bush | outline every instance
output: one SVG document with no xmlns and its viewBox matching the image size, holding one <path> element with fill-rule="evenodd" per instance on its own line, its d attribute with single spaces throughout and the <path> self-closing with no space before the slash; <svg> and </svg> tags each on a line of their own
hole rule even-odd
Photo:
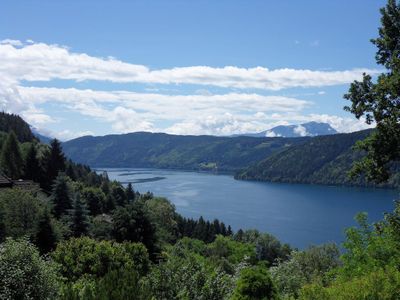
<svg viewBox="0 0 400 300">
<path fill-rule="evenodd" d="M 0 244 L 0 299 L 53 299 L 57 296 L 59 285 L 58 286 L 57 273 L 55 264 L 41 257 L 36 247 L 26 240 L 22 239 L 16 240 L 8 238 L 4 243 Z"/>
</svg>

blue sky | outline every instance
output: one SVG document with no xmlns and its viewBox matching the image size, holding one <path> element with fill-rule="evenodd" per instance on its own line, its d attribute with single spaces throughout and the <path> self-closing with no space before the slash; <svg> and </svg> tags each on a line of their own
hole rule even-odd
<svg viewBox="0 0 400 300">
<path fill-rule="evenodd" d="M 0 85 L 0 104 L 4 110 L 20 114 L 43 132 L 65 139 L 87 134 L 99 135 L 137 131 L 160 131 L 179 134 L 209 134 L 224 135 L 265 130 L 280 124 L 295 124 L 312 120 L 327 122 L 342 132 L 361 129 L 366 126 L 341 109 L 346 104 L 342 97 L 352 80 L 359 79 L 363 70 L 376 75 L 380 69 L 374 61 L 375 47 L 368 41 L 376 36 L 380 18 L 379 8 L 385 5 L 385 1 L 293 1 L 17 1 L 3 1 L 0 16 L 0 75 L 5 79 Z"/>
</svg>

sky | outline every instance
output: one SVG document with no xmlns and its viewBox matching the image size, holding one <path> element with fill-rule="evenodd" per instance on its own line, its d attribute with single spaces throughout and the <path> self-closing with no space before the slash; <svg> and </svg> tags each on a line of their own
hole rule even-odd
<svg viewBox="0 0 400 300">
<path fill-rule="evenodd" d="M 0 12 L 0 109 L 20 115 L 41 133 L 64 140 L 86 135 L 100 135 L 141 131 L 193 134 L 227 135 L 263 131 L 278 125 L 298 124 L 310 121 L 326 122 L 339 132 L 349 132 L 367 128 L 366 124 L 342 109 L 348 102 L 342 98 L 352 81 L 361 79 L 364 72 L 377 76 L 383 69 L 374 60 L 376 50 L 369 40 L 376 37 L 380 21 L 379 8 L 385 6 L 385 0 L 337 0 L 333 1 L 303 0 L 259 1 L 255 0 L 165 1 L 81 1 L 75 0 L 61 1 L 2 1 Z"/>
</svg>

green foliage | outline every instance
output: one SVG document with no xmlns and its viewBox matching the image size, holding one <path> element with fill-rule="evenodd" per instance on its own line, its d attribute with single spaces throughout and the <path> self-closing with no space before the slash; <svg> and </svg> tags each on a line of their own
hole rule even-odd
<svg viewBox="0 0 400 300">
<path fill-rule="evenodd" d="M 246 268 L 242 270 L 233 295 L 232 300 L 268 300 L 279 299 L 278 294 L 270 275 L 265 267 L 261 266 L 255 266 L 257 267 Z"/>
<path fill-rule="evenodd" d="M 155 254 L 156 248 L 155 241 L 155 229 L 141 203 L 136 202 L 123 207 L 119 207 L 112 213 L 113 225 L 113 236 L 117 242 L 127 241 L 132 242 L 140 242 L 145 245 L 151 255 Z"/>
<path fill-rule="evenodd" d="M 90 231 L 89 235 L 94 238 L 96 239 L 103 240 L 108 240 L 112 239 L 112 235 L 113 223 L 111 217 L 108 215 L 99 215 L 95 217 L 91 220 L 89 232 Z"/>
<path fill-rule="evenodd" d="M 26 156 L 24 166 L 24 178 L 32 180 L 36 182 L 40 182 L 42 170 L 40 164 L 38 157 L 38 155 L 35 144 L 30 144 L 27 155 Z"/>
<path fill-rule="evenodd" d="M 64 173 L 60 173 L 57 177 L 53 186 L 51 197 L 53 205 L 54 214 L 58 219 L 62 216 L 67 214 L 72 207 L 73 202 L 72 191 L 70 182 L 68 178 Z"/>
<path fill-rule="evenodd" d="M 286 297 L 297 297 L 302 286 L 315 282 L 324 283 L 329 281 L 329 272 L 340 265 L 339 256 L 339 250 L 335 244 L 327 244 L 320 246 L 312 246 L 303 251 L 296 251 L 292 252 L 290 259 L 286 261 L 281 261 L 275 266 L 270 268 L 270 271 L 279 292 Z"/>
<path fill-rule="evenodd" d="M 261 233 L 257 230 L 251 229 L 253 230 L 245 230 L 247 231 L 239 230 L 234 237 L 235 240 L 243 243 L 247 243 L 255 245 L 256 256 L 257 260 L 268 261 L 269 265 L 273 265 L 277 260 L 287 260 L 292 250 L 289 245 L 283 244 L 273 236 L 269 234 L 265 233 Z"/>
<path fill-rule="evenodd" d="M 49 212 L 48 208 L 45 208 L 37 223 L 36 234 L 35 232 L 34 241 L 35 243 L 41 253 L 47 253 L 55 249 L 58 238 L 55 227 L 51 218 L 50 212 Z"/>
<path fill-rule="evenodd" d="M 23 239 L 19 240 L 15 240 L 8 238 L 4 243 L 0 244 L 0 299 L 55 299 L 58 293 L 58 275 L 54 264 L 42 258 L 36 248 L 30 243 Z"/>
<path fill-rule="evenodd" d="M 178 227 L 176 219 L 176 215 L 175 206 L 171 202 L 164 198 L 153 198 L 148 200 L 144 204 L 144 208 L 151 221 L 155 226 L 155 232 L 157 240 L 162 244 L 169 243 L 176 241 L 178 233 Z"/>
<path fill-rule="evenodd" d="M 98 278 L 104 277 L 109 272 L 114 270 L 134 268 L 139 275 L 144 275 L 149 268 L 149 262 L 147 250 L 142 244 L 122 243 L 114 243 L 107 241 L 98 241 L 85 237 L 80 238 L 72 238 L 66 241 L 60 242 L 52 255 L 55 261 L 61 265 L 61 272 L 68 282 L 75 282 L 83 277 Z"/>
<path fill-rule="evenodd" d="M 364 177 L 356 178 L 350 178 L 348 175 L 352 167 L 353 162 L 363 157 L 364 153 L 361 151 L 356 151 L 352 148 L 357 142 L 366 138 L 371 133 L 371 129 L 347 134 L 338 134 L 326 136 L 318 136 L 308 140 L 301 144 L 295 145 L 272 155 L 243 171 L 236 173 L 235 178 L 240 179 L 278 182 L 299 183 L 326 184 L 349 185 L 358 185 L 365 186 L 374 184 L 366 181 Z M 381 186 L 399 186 L 399 182 L 394 175 L 387 183 Z M 398 169 L 394 171 L 398 173 Z"/>
<path fill-rule="evenodd" d="M 151 270 L 153 271 L 147 277 L 153 292 L 153 296 L 157 299 L 228 299 L 232 291 L 234 283 L 234 278 L 226 273 L 221 269 L 210 266 L 205 258 L 189 249 L 196 249 L 201 252 L 204 247 L 203 242 L 187 239 L 183 239 L 181 244 L 180 242 L 165 254 L 165 260 Z"/>
<path fill-rule="evenodd" d="M 376 123 L 376 129 L 369 137 L 362 141 L 358 142 L 357 148 L 366 151 L 367 155 L 353 166 L 353 174 L 365 173 L 367 179 L 382 182 L 389 179 L 391 162 L 400 160 L 400 106 L 399 102 L 400 92 L 400 26 L 399 22 L 400 14 L 400 6 L 396 0 L 389 0 L 386 6 L 381 9 L 381 26 L 379 29 L 379 37 L 371 41 L 376 45 L 378 49 L 376 56 L 377 63 L 384 66 L 388 71 L 379 75 L 375 84 L 370 75 L 364 74 L 363 81 L 356 81 L 351 84 L 349 91 L 344 97 L 351 102 L 352 105 L 344 108 L 352 113 L 358 118 L 365 117 L 366 123 L 369 124 Z"/>
<path fill-rule="evenodd" d="M 24 121 L 20 116 L 3 112 L 0 112 L 0 131 L 2 132 L 9 133 L 12 131 L 15 133 L 18 139 L 21 143 L 27 142 L 31 142 L 35 140 L 35 138 L 30 128 L 29 124 Z"/>
<path fill-rule="evenodd" d="M 4 228 L 5 236 L 14 237 L 21 237 L 23 236 L 34 237 L 38 222 L 43 211 L 43 204 L 36 198 L 24 191 L 17 189 L 9 189 L 0 191 L 0 213 L 2 216 L 2 221 Z"/>
<path fill-rule="evenodd" d="M 88 210 L 87 210 L 85 205 L 82 201 L 80 197 L 79 193 L 77 193 L 74 201 L 73 208 L 69 213 L 70 231 L 72 236 L 75 237 L 79 237 L 87 234 L 88 232 L 89 227 Z"/>
<path fill-rule="evenodd" d="M 106 198 L 105 194 L 104 194 L 100 188 L 92 187 L 85 187 L 80 193 L 82 197 L 82 200 L 85 202 L 90 213 L 90 215 L 95 216 L 99 214 L 104 210 Z"/>
<path fill-rule="evenodd" d="M 93 166 L 106 167 L 125 167 L 129 166 L 144 167 L 186 169 L 198 170 L 202 168 L 212 166 L 214 170 L 232 171 L 241 169 L 263 159 L 273 153 L 281 150 L 290 145 L 302 143 L 307 138 L 298 138 L 294 139 L 286 138 L 262 138 L 242 137 L 188 136 L 180 136 L 161 133 L 147 133 L 139 132 L 121 135 L 111 135 L 100 137 L 83 137 L 65 142 L 63 146 L 65 153 L 75 161 Z"/>
<path fill-rule="evenodd" d="M 66 166 L 66 162 L 64 154 L 63 155 L 62 148 L 60 142 L 55 138 L 50 145 L 50 149 L 44 153 L 43 162 L 45 172 L 42 177 L 41 187 L 48 191 L 52 186 L 53 182 L 59 174 L 61 172 L 65 171 Z"/>
<path fill-rule="evenodd" d="M 301 292 L 300 299 L 309 300 L 346 300 L 350 299 L 355 300 L 395 300 L 399 299 L 400 293 L 400 273 L 397 268 L 391 267 L 381 268 L 359 277 L 355 277 L 347 281 L 338 282 L 333 285 L 326 288 L 318 284 L 308 285 L 303 288 Z"/>
<path fill-rule="evenodd" d="M 8 135 L 2 147 L 1 158 L 1 167 L 7 176 L 13 179 L 19 179 L 22 174 L 23 158 L 20 149 L 19 143 L 17 137 L 12 130 Z"/>
</svg>

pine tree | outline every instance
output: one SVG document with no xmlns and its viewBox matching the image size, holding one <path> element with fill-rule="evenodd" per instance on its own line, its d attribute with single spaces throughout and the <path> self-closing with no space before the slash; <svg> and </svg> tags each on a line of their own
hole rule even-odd
<svg viewBox="0 0 400 300">
<path fill-rule="evenodd" d="M 61 172 L 65 171 L 65 157 L 62 151 L 61 145 L 59 141 L 55 138 L 51 143 L 51 147 L 49 152 L 47 152 L 45 159 L 46 174 L 45 178 L 49 187 L 52 183 L 58 175 L 60 171 Z"/>
<path fill-rule="evenodd" d="M 40 165 L 37 156 L 37 152 L 36 148 L 34 144 L 31 144 L 28 150 L 28 152 L 25 161 L 25 166 L 24 170 L 25 178 L 28 179 L 38 182 L 40 181 L 41 171 Z"/>
<path fill-rule="evenodd" d="M 68 178 L 61 172 L 56 179 L 53 188 L 52 192 L 51 197 L 53 204 L 53 209 L 55 217 L 59 218 L 63 215 L 67 214 L 68 210 L 72 208 L 72 202 L 71 189 L 69 185 Z"/>
<path fill-rule="evenodd" d="M 66 175 L 72 179 L 74 182 L 77 179 L 76 176 L 74 168 L 73 169 L 73 164 L 71 160 L 69 160 L 67 166 L 66 171 Z"/>
<path fill-rule="evenodd" d="M 77 193 L 75 197 L 74 205 L 73 208 L 70 212 L 70 228 L 72 236 L 77 237 L 79 237 L 87 234 L 89 226 L 88 211 L 85 205 L 82 201 L 79 193 Z"/>
<path fill-rule="evenodd" d="M 232 236 L 233 235 L 233 231 L 230 225 L 228 225 L 227 234 L 227 236 Z"/>
<path fill-rule="evenodd" d="M 35 243 L 38 248 L 42 254 L 47 253 L 51 251 L 55 248 L 57 240 L 57 236 L 52 223 L 50 213 L 46 207 L 44 211 L 38 222 L 37 228 L 35 236 Z"/>
<path fill-rule="evenodd" d="M 129 183 L 126 189 L 126 196 L 128 203 L 133 202 L 135 199 L 135 193 L 134 191 L 131 183 Z"/>
<path fill-rule="evenodd" d="M 13 179 L 19 179 L 22 173 L 23 161 L 21 153 L 19 146 L 19 143 L 15 134 L 12 130 L 8 135 L 6 140 L 3 146 L 1 156 L 1 166 L 5 174 Z"/>
</svg>

